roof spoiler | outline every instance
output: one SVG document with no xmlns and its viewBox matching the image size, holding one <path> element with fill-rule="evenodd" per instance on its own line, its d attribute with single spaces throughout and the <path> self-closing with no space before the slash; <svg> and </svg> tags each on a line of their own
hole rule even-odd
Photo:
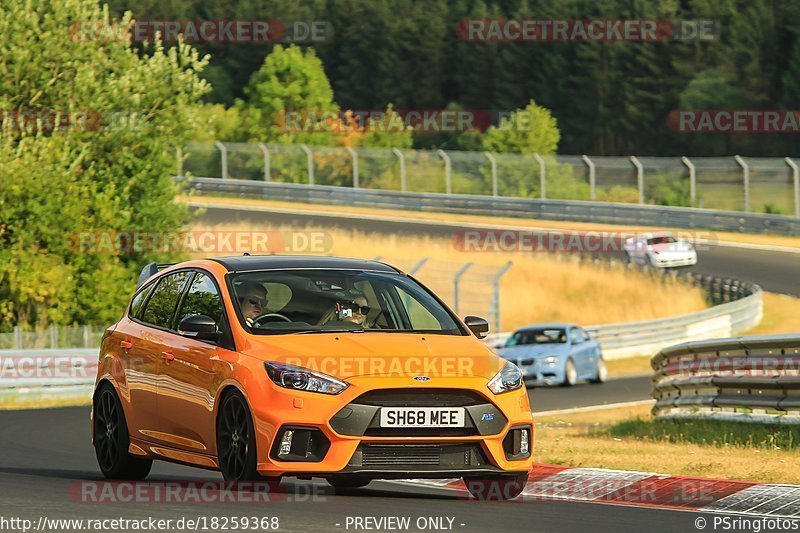
<svg viewBox="0 0 800 533">
<path fill-rule="evenodd" d="M 167 267 L 174 265 L 176 263 L 165 263 L 161 264 L 155 263 L 150 263 L 145 266 L 140 273 L 137 283 L 137 289 L 141 287 L 148 279 L 157 273 L 161 270 Z"/>
</svg>

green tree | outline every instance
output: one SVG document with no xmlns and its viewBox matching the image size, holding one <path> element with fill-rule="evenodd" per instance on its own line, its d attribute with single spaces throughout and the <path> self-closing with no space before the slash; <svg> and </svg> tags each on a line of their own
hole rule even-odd
<svg viewBox="0 0 800 533">
<path fill-rule="evenodd" d="M 509 152 L 550 154 L 555 153 L 560 137 L 557 120 L 550 111 L 538 105 L 532 99 L 524 109 L 514 111 L 510 116 L 501 120 L 499 125 L 490 127 L 485 133 L 483 144 L 486 150 L 498 152 Z"/>
<path fill-rule="evenodd" d="M 114 27 L 106 9 L 101 9 L 94 0 L 41 0 L 34 5 L 24 0 L 9 0 L 0 7 L 0 26 L 8 32 L 0 44 L 0 106 L 3 124 L 0 140 L 0 289 L 0 329 L 19 324 L 112 322 L 134 287 L 134 283 L 143 263 L 167 257 L 154 250 L 127 253 L 115 248 L 98 249 L 96 235 L 135 231 L 171 231 L 181 228 L 187 217 L 185 208 L 173 203 L 177 188 L 171 177 L 175 167 L 175 148 L 194 136 L 197 126 L 193 109 L 208 87 L 198 76 L 207 61 L 183 44 L 166 49 L 158 44 L 149 46 L 144 55 L 131 48 L 122 31 L 131 22 L 128 16 Z M 92 21 L 91 27 L 81 27 L 78 21 Z"/>
</svg>

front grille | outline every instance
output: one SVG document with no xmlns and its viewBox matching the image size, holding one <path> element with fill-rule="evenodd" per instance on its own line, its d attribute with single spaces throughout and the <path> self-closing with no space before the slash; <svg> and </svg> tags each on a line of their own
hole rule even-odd
<svg viewBox="0 0 800 533">
<path fill-rule="evenodd" d="M 456 389 L 416 388 L 407 388 L 403 389 L 385 389 L 370 391 L 358 397 L 353 403 L 368 405 L 391 407 L 409 407 L 432 406 L 450 407 L 475 405 L 487 403 L 487 399 L 472 391 Z"/>
<path fill-rule="evenodd" d="M 355 467 L 385 469 L 416 467 L 427 467 L 456 468 L 484 466 L 488 464 L 488 460 L 478 444 L 437 444 L 403 445 L 361 444 L 351 459 L 349 465 Z"/>
<path fill-rule="evenodd" d="M 362 459 L 362 466 L 377 466 L 400 465 L 439 465 L 440 455 L 440 451 L 438 447 L 434 446 L 369 446 L 364 452 Z"/>
</svg>

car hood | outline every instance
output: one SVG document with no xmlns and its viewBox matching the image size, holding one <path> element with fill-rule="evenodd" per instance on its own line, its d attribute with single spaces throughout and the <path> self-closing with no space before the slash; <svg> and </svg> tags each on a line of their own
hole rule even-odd
<svg viewBox="0 0 800 533">
<path fill-rule="evenodd" d="M 266 361 L 280 362 L 314 370 L 343 379 L 361 376 L 407 376 L 452 377 L 465 376 L 491 378 L 503 367 L 506 361 L 492 353 L 490 349 L 475 337 L 468 336 L 392 333 L 337 333 L 295 334 L 267 336 L 249 336 L 249 342 L 241 351 L 247 355 Z"/>
<path fill-rule="evenodd" d="M 684 242 L 679 242 L 677 243 L 667 243 L 655 245 L 651 245 L 650 248 L 652 251 L 656 251 L 660 253 L 685 253 L 695 251 L 691 244 Z"/>
<path fill-rule="evenodd" d="M 502 348 L 498 350 L 499 355 L 505 358 L 530 357 L 547 356 L 557 356 L 568 352 L 570 347 L 566 344 L 534 344 L 530 345 L 521 345 Z"/>
</svg>

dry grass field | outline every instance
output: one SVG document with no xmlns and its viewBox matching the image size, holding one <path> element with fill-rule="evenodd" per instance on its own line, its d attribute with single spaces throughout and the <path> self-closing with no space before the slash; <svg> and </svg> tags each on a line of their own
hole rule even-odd
<svg viewBox="0 0 800 533">
<path fill-rule="evenodd" d="M 321 255 L 331 254 L 339 256 L 359 258 L 377 258 L 406 270 L 426 256 L 430 260 L 415 276 L 428 285 L 448 303 L 452 304 L 452 276 L 463 263 L 474 262 L 470 277 L 465 275 L 459 294 L 474 292 L 482 302 L 466 301 L 459 310 L 460 314 L 485 313 L 490 292 L 488 279 L 476 277 L 474 273 L 491 271 L 490 265 L 499 267 L 512 260 L 513 265 L 501 280 L 501 303 L 502 329 L 508 330 L 530 323 L 549 321 L 567 321 L 587 325 L 644 320 L 690 313 L 707 307 L 702 290 L 674 281 L 668 281 L 619 265 L 582 263 L 575 257 L 544 254 L 489 252 L 463 252 L 450 239 L 425 237 L 421 238 L 401 235 L 379 236 L 363 232 L 329 230 L 322 228 L 273 227 L 265 228 L 222 225 L 218 226 L 194 225 L 189 231 L 234 232 L 251 233 L 261 231 L 278 233 L 285 236 L 281 242 L 288 242 L 290 232 L 306 233 L 323 232 L 326 245 L 315 252 Z"/>
</svg>

